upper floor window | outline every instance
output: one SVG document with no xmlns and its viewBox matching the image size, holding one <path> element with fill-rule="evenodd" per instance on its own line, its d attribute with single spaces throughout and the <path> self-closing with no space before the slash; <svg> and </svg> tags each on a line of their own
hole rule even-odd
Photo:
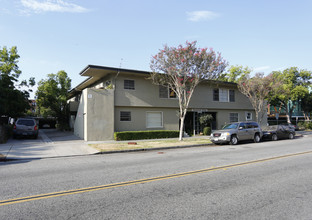
<svg viewBox="0 0 312 220">
<path fill-rule="evenodd" d="M 229 90 L 229 101 L 231 102 L 235 102 L 235 90 Z"/>
<path fill-rule="evenodd" d="M 228 102 L 235 102 L 235 90 L 223 89 L 213 89 L 213 101 Z"/>
<path fill-rule="evenodd" d="M 213 92 L 213 101 L 219 101 L 219 89 L 214 89 Z"/>
<path fill-rule="evenodd" d="M 124 80 L 124 89 L 133 90 L 135 90 L 135 81 L 133 80 Z"/>
<path fill-rule="evenodd" d="M 177 98 L 176 93 L 171 89 L 165 86 L 161 86 L 160 84 L 159 89 L 159 97 L 162 98 Z"/>
</svg>

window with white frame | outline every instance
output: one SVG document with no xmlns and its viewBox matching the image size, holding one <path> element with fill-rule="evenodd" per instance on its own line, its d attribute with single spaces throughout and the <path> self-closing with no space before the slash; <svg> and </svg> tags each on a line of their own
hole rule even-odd
<svg viewBox="0 0 312 220">
<path fill-rule="evenodd" d="M 146 127 L 149 128 L 162 128 L 163 126 L 163 113 L 161 112 L 146 112 Z"/>
<path fill-rule="evenodd" d="M 213 101 L 226 102 L 235 102 L 235 90 L 223 89 L 217 88 L 219 89 L 213 89 Z"/>
<path fill-rule="evenodd" d="M 176 93 L 171 89 L 165 86 L 160 85 L 159 88 L 159 97 L 162 98 L 177 98 Z"/>
<path fill-rule="evenodd" d="M 250 112 L 245 112 L 246 118 L 247 121 L 252 120 L 252 113 Z"/>
<path fill-rule="evenodd" d="M 234 122 L 238 122 L 239 121 L 238 114 L 239 113 L 229 113 L 229 117 L 230 123 Z"/>
<path fill-rule="evenodd" d="M 135 81 L 133 80 L 124 80 L 124 89 L 131 90 L 135 90 Z"/>
<path fill-rule="evenodd" d="M 226 89 L 219 89 L 219 101 L 222 102 L 227 102 L 229 101 L 228 97 L 229 98 L 228 94 L 228 90 Z"/>
<path fill-rule="evenodd" d="M 131 121 L 131 112 L 129 111 L 120 111 L 120 121 Z"/>
</svg>

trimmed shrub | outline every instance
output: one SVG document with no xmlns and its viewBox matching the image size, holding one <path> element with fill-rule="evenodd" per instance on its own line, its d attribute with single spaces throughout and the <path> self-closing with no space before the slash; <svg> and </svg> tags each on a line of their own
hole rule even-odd
<svg viewBox="0 0 312 220">
<path fill-rule="evenodd" d="M 152 139 L 171 138 L 175 138 L 179 136 L 179 131 L 158 130 L 157 130 L 151 130 L 147 131 L 131 131 L 115 132 L 114 135 L 114 139 L 118 141 L 129 140 L 133 140 Z"/>
<path fill-rule="evenodd" d="M 211 134 L 211 128 L 209 127 L 204 127 L 203 132 L 204 136 L 205 134 L 206 136 Z"/>
</svg>

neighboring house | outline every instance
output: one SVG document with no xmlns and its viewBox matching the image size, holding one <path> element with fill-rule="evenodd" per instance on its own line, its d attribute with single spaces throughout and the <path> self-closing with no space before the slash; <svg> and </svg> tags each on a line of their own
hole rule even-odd
<svg viewBox="0 0 312 220">
<path fill-rule="evenodd" d="M 177 113 L 179 109 L 178 100 L 174 92 L 165 87 L 152 84 L 151 80 L 148 79 L 150 72 L 90 65 L 81 71 L 80 75 L 89 77 L 69 92 L 70 97 L 71 125 L 74 129 L 75 134 L 87 141 L 106 140 L 113 139 L 114 132 L 119 131 L 154 130 L 179 130 L 179 119 Z M 199 123 L 199 115 L 207 113 L 212 114 L 214 118 L 212 125 L 212 129 L 219 129 L 225 124 L 230 122 L 250 120 L 256 120 L 254 111 L 248 99 L 243 94 L 239 92 L 235 83 L 207 81 L 199 84 L 195 90 L 191 100 L 185 122 L 185 126 L 184 130 L 190 134 L 198 134 L 201 130 Z"/>
</svg>

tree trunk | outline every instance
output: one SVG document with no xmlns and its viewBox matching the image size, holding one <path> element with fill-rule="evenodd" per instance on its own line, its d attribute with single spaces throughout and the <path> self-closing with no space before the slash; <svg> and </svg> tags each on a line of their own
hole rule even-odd
<svg viewBox="0 0 312 220">
<path fill-rule="evenodd" d="M 183 139 L 183 135 L 184 125 L 185 113 L 182 117 L 181 115 L 180 122 L 180 128 L 179 137 L 179 141 L 182 141 Z"/>
</svg>

